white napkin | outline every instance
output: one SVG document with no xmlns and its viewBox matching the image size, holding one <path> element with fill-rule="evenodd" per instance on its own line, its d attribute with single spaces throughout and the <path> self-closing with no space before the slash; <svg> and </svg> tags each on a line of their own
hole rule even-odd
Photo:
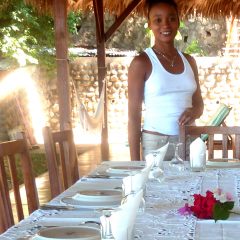
<svg viewBox="0 0 240 240">
<path fill-rule="evenodd" d="M 162 168 L 163 166 L 163 160 L 166 154 L 169 144 L 169 142 L 160 148 L 153 151 L 146 155 L 145 159 L 146 159 L 147 166 L 150 165 L 153 167 L 157 167 L 155 166 Z"/>
<path fill-rule="evenodd" d="M 206 146 L 205 144 L 199 136 L 198 138 L 193 141 L 190 145 L 190 165 L 193 171 L 194 170 L 202 170 L 205 168 L 206 164 Z"/>
<path fill-rule="evenodd" d="M 118 240 L 128 240 L 132 239 L 133 228 L 134 226 L 137 213 L 143 193 L 142 189 L 136 193 L 128 196 L 126 202 L 122 205 L 119 208 L 116 212 L 113 212 L 110 218 L 112 232 L 115 239 Z M 101 224 L 102 224 L 104 229 L 106 222 L 105 220 L 106 220 L 104 216 L 101 216 L 100 218 Z"/>
<path fill-rule="evenodd" d="M 131 191 L 136 192 L 140 190 L 141 189 L 145 188 L 145 184 L 148 178 L 149 172 L 150 172 L 151 166 L 147 166 L 142 170 L 134 175 L 128 176 L 124 178 L 123 177 L 124 194 L 125 196 L 129 194 Z"/>
</svg>

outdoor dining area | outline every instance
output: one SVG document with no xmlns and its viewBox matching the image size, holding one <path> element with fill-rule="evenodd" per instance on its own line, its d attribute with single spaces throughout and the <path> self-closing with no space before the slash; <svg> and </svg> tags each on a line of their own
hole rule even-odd
<svg viewBox="0 0 240 240">
<path fill-rule="evenodd" d="M 203 125 L 181 125 L 177 143 L 168 142 L 163 146 L 152 151 L 145 156 L 145 160 L 130 160 L 119 147 L 113 150 L 118 159 L 112 159 L 109 143 L 106 75 L 107 74 L 105 44 L 126 18 L 133 12 L 143 14 L 143 0 L 123 1 L 83 0 L 66 0 L 25 0 L 41 12 L 48 12 L 54 16 L 55 28 L 57 83 L 59 110 L 59 131 L 47 125 L 42 128 L 43 150 L 46 162 L 49 188 L 49 201 L 40 204 L 40 197 L 30 153 L 29 136 L 23 131 L 17 133 L 14 140 L 0 142 L 0 240 L 58 240 L 62 239 L 83 240 L 191 240 L 236 240 L 240 238 L 240 125 L 227 125 L 226 121 L 231 113 L 232 107 L 220 102 L 212 115 Z M 72 125 L 70 86 L 75 89 L 74 82 L 70 82 L 66 20 L 68 9 L 86 11 L 93 10 L 96 22 L 97 67 L 99 97 L 103 105 L 100 148 L 100 155 L 90 156 L 89 162 L 95 166 L 82 171 L 83 154 L 79 154 Z M 189 14 L 200 14 L 210 17 L 223 16 L 240 18 L 240 5 L 238 1 L 216 0 L 214 4 L 207 0 L 176 0 L 181 17 L 185 17 Z M 104 16 L 106 10 L 116 14 L 116 20 L 107 31 L 104 27 Z M 170 148 L 175 151 L 172 159 L 166 159 L 166 155 Z M 19 173 L 24 181 L 19 183 Z M 27 201 L 23 205 L 23 197 Z M 84 112 L 82 118 L 87 117 Z M 125 148 L 129 151 L 129 145 Z"/>
<path fill-rule="evenodd" d="M 51 199 L 48 203 L 40 206 L 25 137 L 22 133 L 18 140 L 1 143 L 0 148 L 1 194 L 0 203 L 1 213 L 0 217 L 1 239 L 32 239 L 36 240 L 57 239 L 115 239 L 119 240 L 138 239 L 238 239 L 240 219 L 239 196 L 239 171 L 240 127 L 207 126 L 197 127 L 181 127 L 181 145 L 185 144 L 184 140 L 191 135 L 197 138 L 190 144 L 190 161 L 184 161 L 182 157 L 187 155 L 181 148 L 176 147 L 175 157 L 170 161 L 163 161 L 165 154 L 171 143 L 169 143 L 146 156 L 146 161 L 102 161 L 94 170 L 79 178 L 75 146 L 71 131 L 53 132 L 47 126 L 43 131 L 48 162 Z M 24 218 L 22 208 L 21 195 L 15 173 L 16 169 L 14 158 L 15 153 L 20 153 L 28 206 L 29 216 Z M 17 219 L 13 217 L 13 213 L 3 160 L 3 156 L 8 156 L 17 213 Z M 219 150 L 219 144 L 214 144 L 211 140 L 214 134 L 223 134 L 221 143 L 223 151 Z M 233 137 L 235 144 L 231 144 L 231 150 L 224 151 L 229 141 L 229 136 Z M 56 159 L 57 151 L 60 155 L 61 163 L 58 167 Z M 57 141 L 59 144 L 59 148 L 54 147 Z M 202 141 L 208 134 L 206 142 Z M 223 154 L 231 153 L 233 157 Z M 206 156 L 207 152 L 213 159 Z M 217 150 L 211 151 L 216 146 Z"/>
</svg>

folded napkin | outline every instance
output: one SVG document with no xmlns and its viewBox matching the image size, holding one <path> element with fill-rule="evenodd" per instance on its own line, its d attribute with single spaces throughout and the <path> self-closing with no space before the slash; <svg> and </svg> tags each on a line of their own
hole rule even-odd
<svg viewBox="0 0 240 240">
<path fill-rule="evenodd" d="M 129 195 L 126 200 L 125 203 L 120 206 L 116 211 L 112 212 L 112 214 L 110 218 L 111 227 L 113 235 L 115 239 L 116 240 L 128 240 L 132 239 L 133 229 L 138 209 L 142 198 L 143 193 L 142 189 L 136 193 Z M 100 219 L 102 226 L 103 229 L 106 229 L 106 218 L 103 216 L 101 216 Z"/>
<path fill-rule="evenodd" d="M 146 182 L 148 178 L 149 173 L 151 168 L 151 166 L 146 166 L 145 168 L 138 172 L 134 175 L 128 176 L 124 178 L 123 179 L 123 186 L 124 194 L 125 196 L 131 193 L 132 192 L 136 192 L 140 190 L 140 189 L 144 189 L 145 187 Z"/>
<path fill-rule="evenodd" d="M 153 151 L 146 155 L 146 157 L 145 157 L 147 165 L 151 165 L 153 167 L 158 167 L 162 168 L 163 166 L 163 161 L 167 151 L 169 144 L 169 142 L 160 148 Z"/>
<path fill-rule="evenodd" d="M 194 170 L 202 170 L 205 168 L 206 164 L 206 146 L 202 139 L 199 137 L 193 141 L 190 145 L 190 165 L 193 171 Z"/>
</svg>

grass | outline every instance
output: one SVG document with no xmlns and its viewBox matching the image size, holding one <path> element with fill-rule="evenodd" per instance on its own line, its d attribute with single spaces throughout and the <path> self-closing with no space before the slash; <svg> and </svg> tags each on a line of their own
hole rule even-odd
<svg viewBox="0 0 240 240">
<path fill-rule="evenodd" d="M 30 153 L 32 161 L 33 166 L 33 170 L 35 177 L 36 177 L 42 174 L 47 171 L 47 164 L 46 160 L 45 153 L 36 152 L 38 153 L 32 152 L 30 150 Z"/>
<path fill-rule="evenodd" d="M 30 156 L 32 160 L 32 164 L 34 176 L 36 177 L 42 174 L 47 171 L 47 164 L 45 156 L 46 155 L 42 152 L 37 151 L 33 150 L 30 150 Z M 16 163 L 18 178 L 20 184 L 24 183 L 23 182 L 23 177 L 21 169 L 20 157 L 18 156 L 16 156 Z M 11 182 L 10 173 L 8 168 L 7 170 L 7 178 L 9 183 Z M 5 159 L 5 164 L 7 164 L 7 162 Z M 9 187 L 11 190 L 11 185 Z"/>
</svg>

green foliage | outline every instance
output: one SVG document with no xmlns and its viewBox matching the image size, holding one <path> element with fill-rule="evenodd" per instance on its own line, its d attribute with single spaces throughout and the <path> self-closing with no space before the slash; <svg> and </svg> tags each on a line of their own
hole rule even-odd
<svg viewBox="0 0 240 240">
<path fill-rule="evenodd" d="M 19 65 L 25 65 L 31 63 L 40 63 L 46 61 L 46 56 L 49 60 L 52 58 L 50 54 L 43 51 L 45 47 L 46 48 L 52 48 L 54 45 L 53 25 L 53 21 L 50 17 L 46 16 L 38 16 L 32 8 L 25 5 L 22 0 L 9 0 L 5 3 L 4 7 L 0 8 L 0 19 L 1 17 L 0 26 L 0 51 L 1 57 L 14 58 Z"/>
<path fill-rule="evenodd" d="M 68 27 L 68 30 L 70 34 L 76 34 L 78 33 L 78 29 L 82 20 L 82 16 L 81 12 L 73 13 L 75 12 L 70 12 L 68 15 L 67 23 Z"/>
<path fill-rule="evenodd" d="M 189 54 L 197 54 L 202 56 L 206 54 L 204 52 L 199 45 L 198 41 L 197 40 L 193 40 L 190 44 L 189 43 L 185 49 L 185 52 Z"/>
<path fill-rule="evenodd" d="M 35 150 L 30 150 L 30 156 L 32 160 L 32 165 L 35 178 L 36 177 L 48 171 L 47 168 L 47 164 L 46 160 L 45 153 L 39 152 L 33 151 Z M 16 155 L 16 159 L 17 175 L 20 185 L 21 184 L 23 183 L 23 175 L 21 170 L 21 165 L 20 156 L 18 155 Z M 7 167 L 7 178 L 9 183 L 10 185 L 10 173 L 9 169 Z M 5 165 L 8 166 L 7 160 L 5 160 Z M 10 190 L 12 187 L 13 186 L 9 185 Z"/>
<path fill-rule="evenodd" d="M 38 64 L 43 65 L 50 70 L 55 68 L 55 63 L 54 48 L 55 44 L 54 29 L 54 22 L 52 16 L 40 15 L 30 6 L 26 6 L 22 0 L 0 0 L 0 57 L 3 58 L 14 59 L 16 64 L 20 65 L 33 64 Z M 81 13 L 75 13 L 77 14 L 71 12 L 68 17 L 68 26 L 70 34 L 76 33 L 81 20 Z"/>
<path fill-rule="evenodd" d="M 182 21 L 180 21 L 180 25 L 179 28 L 181 29 L 186 28 L 186 26 L 184 22 Z"/>
<path fill-rule="evenodd" d="M 185 42 L 184 43 L 185 39 L 182 39 L 182 37 L 181 33 L 183 32 L 187 32 L 187 29 L 185 23 L 182 21 L 180 21 L 180 25 L 179 30 L 176 37 L 175 41 L 176 45 L 180 50 L 185 52 L 186 53 L 190 54 L 194 54 L 202 56 L 206 55 L 206 54 L 202 48 L 200 46 L 198 40 L 193 40 L 189 43 L 190 42 Z"/>
<path fill-rule="evenodd" d="M 220 220 L 225 220 L 229 218 L 230 212 L 233 209 L 234 203 L 233 201 L 228 201 L 223 203 L 219 202 L 214 205 L 214 209 L 213 213 L 214 211 L 213 217 L 215 221 Z"/>
</svg>

